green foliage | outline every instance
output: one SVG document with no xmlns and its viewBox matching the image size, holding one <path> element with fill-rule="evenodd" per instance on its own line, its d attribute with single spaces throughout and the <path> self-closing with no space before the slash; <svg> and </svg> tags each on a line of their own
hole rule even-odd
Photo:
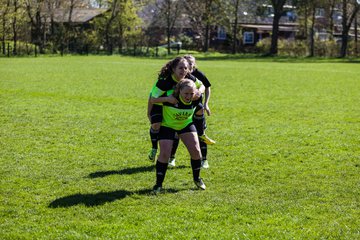
<svg viewBox="0 0 360 240">
<path fill-rule="evenodd" d="M 30 55 L 34 55 L 35 49 L 35 45 L 33 44 L 20 41 L 18 41 L 17 44 L 17 56 L 23 56 Z M 14 42 L 12 41 L 5 41 L 5 55 L 13 56 Z M 3 46 L 1 41 L 0 44 L 0 56 L 3 56 Z"/>
<path fill-rule="evenodd" d="M 335 57 L 339 56 L 340 48 L 340 44 L 333 40 L 323 41 L 316 40 L 315 43 L 315 54 L 316 56 Z"/>
<path fill-rule="evenodd" d="M 291 41 L 291 40 L 280 39 L 278 42 L 278 53 L 280 56 L 297 57 L 304 57 L 308 55 L 308 51 L 309 45 L 306 40 L 295 40 Z M 320 57 L 338 57 L 340 49 L 340 45 L 336 41 L 332 40 L 322 41 L 316 40 L 314 45 L 315 49 L 315 56 Z M 257 52 L 262 53 L 266 53 L 269 51 L 271 43 L 271 38 L 266 38 L 256 43 L 256 48 Z M 349 52 L 351 56 L 355 56 L 355 51 L 350 43 Z"/>
<path fill-rule="evenodd" d="M 256 47 L 257 51 L 261 53 L 265 53 L 269 52 L 271 43 L 271 38 L 265 38 L 261 40 L 256 43 Z"/>
<path fill-rule="evenodd" d="M 360 211 L 360 139 L 359 66 L 353 63 L 297 60 L 290 62 L 280 59 L 231 59 L 218 55 L 214 58 L 205 54 L 197 55 L 199 68 L 205 72 L 212 83 L 211 116 L 207 118 L 209 136 L 217 140 L 217 144 L 209 147 L 208 157 L 211 168 L 200 172 L 207 185 L 207 191 L 196 190 L 192 182 L 189 156 L 181 143 L 177 156 L 177 167 L 168 170 L 164 185 L 166 192 L 157 196 L 149 194 L 155 180 L 154 164 L 148 161 L 146 156 L 150 146 L 148 133 L 149 127 L 146 112 L 148 94 L 165 59 L 139 59 L 115 56 L 12 58 L 0 58 L 0 213 L 0 239 L 359 239 Z"/>
<path fill-rule="evenodd" d="M 182 34 L 179 37 L 179 41 L 182 42 L 182 48 L 187 49 L 191 49 L 195 48 L 195 46 L 194 42 L 192 38 L 186 35 Z"/>
</svg>

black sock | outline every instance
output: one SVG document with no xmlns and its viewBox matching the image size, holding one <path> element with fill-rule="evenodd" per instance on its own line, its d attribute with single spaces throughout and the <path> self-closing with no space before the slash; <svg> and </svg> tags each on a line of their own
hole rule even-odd
<svg viewBox="0 0 360 240">
<path fill-rule="evenodd" d="M 177 135 L 174 139 L 172 148 L 171 153 L 171 158 L 175 158 L 175 156 L 179 143 L 179 139 Z"/>
<path fill-rule="evenodd" d="M 206 160 L 207 158 L 207 144 L 201 141 L 200 140 L 200 145 L 202 157 L 202 160 Z"/>
<path fill-rule="evenodd" d="M 199 179 L 201 166 L 201 162 L 199 158 L 199 160 L 195 160 L 191 159 L 191 165 L 193 173 L 193 177 L 194 181 L 198 181 Z"/>
<path fill-rule="evenodd" d="M 168 165 L 168 163 L 162 163 L 158 161 L 156 163 L 156 185 L 162 187 L 162 184 L 165 178 L 166 173 Z"/>
<path fill-rule="evenodd" d="M 200 115 L 196 115 L 196 113 L 193 118 L 193 121 L 195 126 L 197 130 L 198 135 L 201 136 L 204 134 L 204 125 L 205 119 L 204 114 Z"/>
<path fill-rule="evenodd" d="M 153 149 L 157 149 L 158 147 L 158 138 L 159 130 L 155 130 L 152 128 L 150 128 L 150 135 L 152 146 Z"/>
</svg>

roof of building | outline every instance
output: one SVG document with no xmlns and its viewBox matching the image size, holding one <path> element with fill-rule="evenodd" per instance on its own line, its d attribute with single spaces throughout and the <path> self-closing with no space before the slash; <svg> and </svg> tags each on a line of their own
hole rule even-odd
<svg viewBox="0 0 360 240">
<path fill-rule="evenodd" d="M 106 9 L 73 9 L 71 16 L 71 22 L 76 23 L 83 23 L 87 22 L 100 15 L 106 12 L 108 10 Z M 54 21 L 60 23 L 69 22 L 69 19 L 70 9 L 56 9 L 54 12 Z"/>
<path fill-rule="evenodd" d="M 240 24 L 241 27 L 246 28 L 252 28 L 256 29 L 260 31 L 272 31 L 272 25 L 262 24 Z M 297 26 L 295 25 L 279 25 L 279 30 L 285 32 L 293 32 L 297 31 Z"/>
</svg>

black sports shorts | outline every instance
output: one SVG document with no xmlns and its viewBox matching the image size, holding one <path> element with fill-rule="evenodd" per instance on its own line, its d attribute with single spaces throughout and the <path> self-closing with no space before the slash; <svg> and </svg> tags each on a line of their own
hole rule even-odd
<svg viewBox="0 0 360 240">
<path fill-rule="evenodd" d="M 150 112 L 150 118 L 151 124 L 156 123 L 161 123 L 162 121 L 163 116 L 162 115 L 162 105 L 153 104 L 152 108 Z"/>
<path fill-rule="evenodd" d="M 161 126 L 160 131 L 158 137 L 159 140 L 173 140 L 175 137 L 177 132 L 178 136 L 179 135 L 183 133 L 192 132 L 197 132 L 196 129 L 195 125 L 192 123 L 191 123 L 184 128 L 180 130 L 175 130 L 171 128 L 163 126 Z"/>
</svg>

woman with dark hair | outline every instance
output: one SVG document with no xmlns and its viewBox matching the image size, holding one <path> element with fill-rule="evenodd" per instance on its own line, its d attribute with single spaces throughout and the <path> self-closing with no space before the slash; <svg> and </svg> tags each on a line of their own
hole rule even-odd
<svg viewBox="0 0 360 240">
<path fill-rule="evenodd" d="M 204 101 L 203 105 L 204 109 L 208 116 L 210 116 L 211 112 L 209 107 L 209 103 L 211 91 L 211 84 L 206 75 L 197 68 L 196 63 L 195 57 L 191 55 L 184 55 L 184 58 L 188 60 L 190 74 L 195 77 L 202 82 L 205 88 Z M 198 119 L 194 121 L 203 121 L 204 125 L 198 132 L 199 137 L 202 156 L 201 166 L 206 169 L 209 168 L 207 157 L 207 145 L 215 144 L 216 142 L 208 137 L 207 136 L 204 131 L 207 128 L 205 114 L 201 115 L 194 116 Z M 177 148 L 179 143 L 179 138 L 174 138 L 174 144 L 170 158 L 169 162 L 169 166 L 175 167 L 176 163 L 175 156 Z"/>
<path fill-rule="evenodd" d="M 158 80 L 153 87 L 150 94 L 148 104 L 148 112 L 147 110 L 148 117 L 151 123 L 150 133 L 152 148 L 148 156 L 151 161 L 154 161 L 157 153 L 158 145 L 158 136 L 163 116 L 162 112 L 163 104 L 166 103 L 176 104 L 178 101 L 174 96 L 165 94 L 169 91 L 174 90 L 177 83 L 187 77 L 194 82 L 197 89 L 196 96 L 194 96 L 195 100 L 201 98 L 203 91 L 204 93 L 205 88 L 201 81 L 192 76 L 187 76 L 189 72 L 189 63 L 185 58 L 181 57 L 177 57 L 164 65 L 160 71 L 158 76 Z M 203 123 L 200 118 L 196 126 L 203 128 Z"/>
</svg>

